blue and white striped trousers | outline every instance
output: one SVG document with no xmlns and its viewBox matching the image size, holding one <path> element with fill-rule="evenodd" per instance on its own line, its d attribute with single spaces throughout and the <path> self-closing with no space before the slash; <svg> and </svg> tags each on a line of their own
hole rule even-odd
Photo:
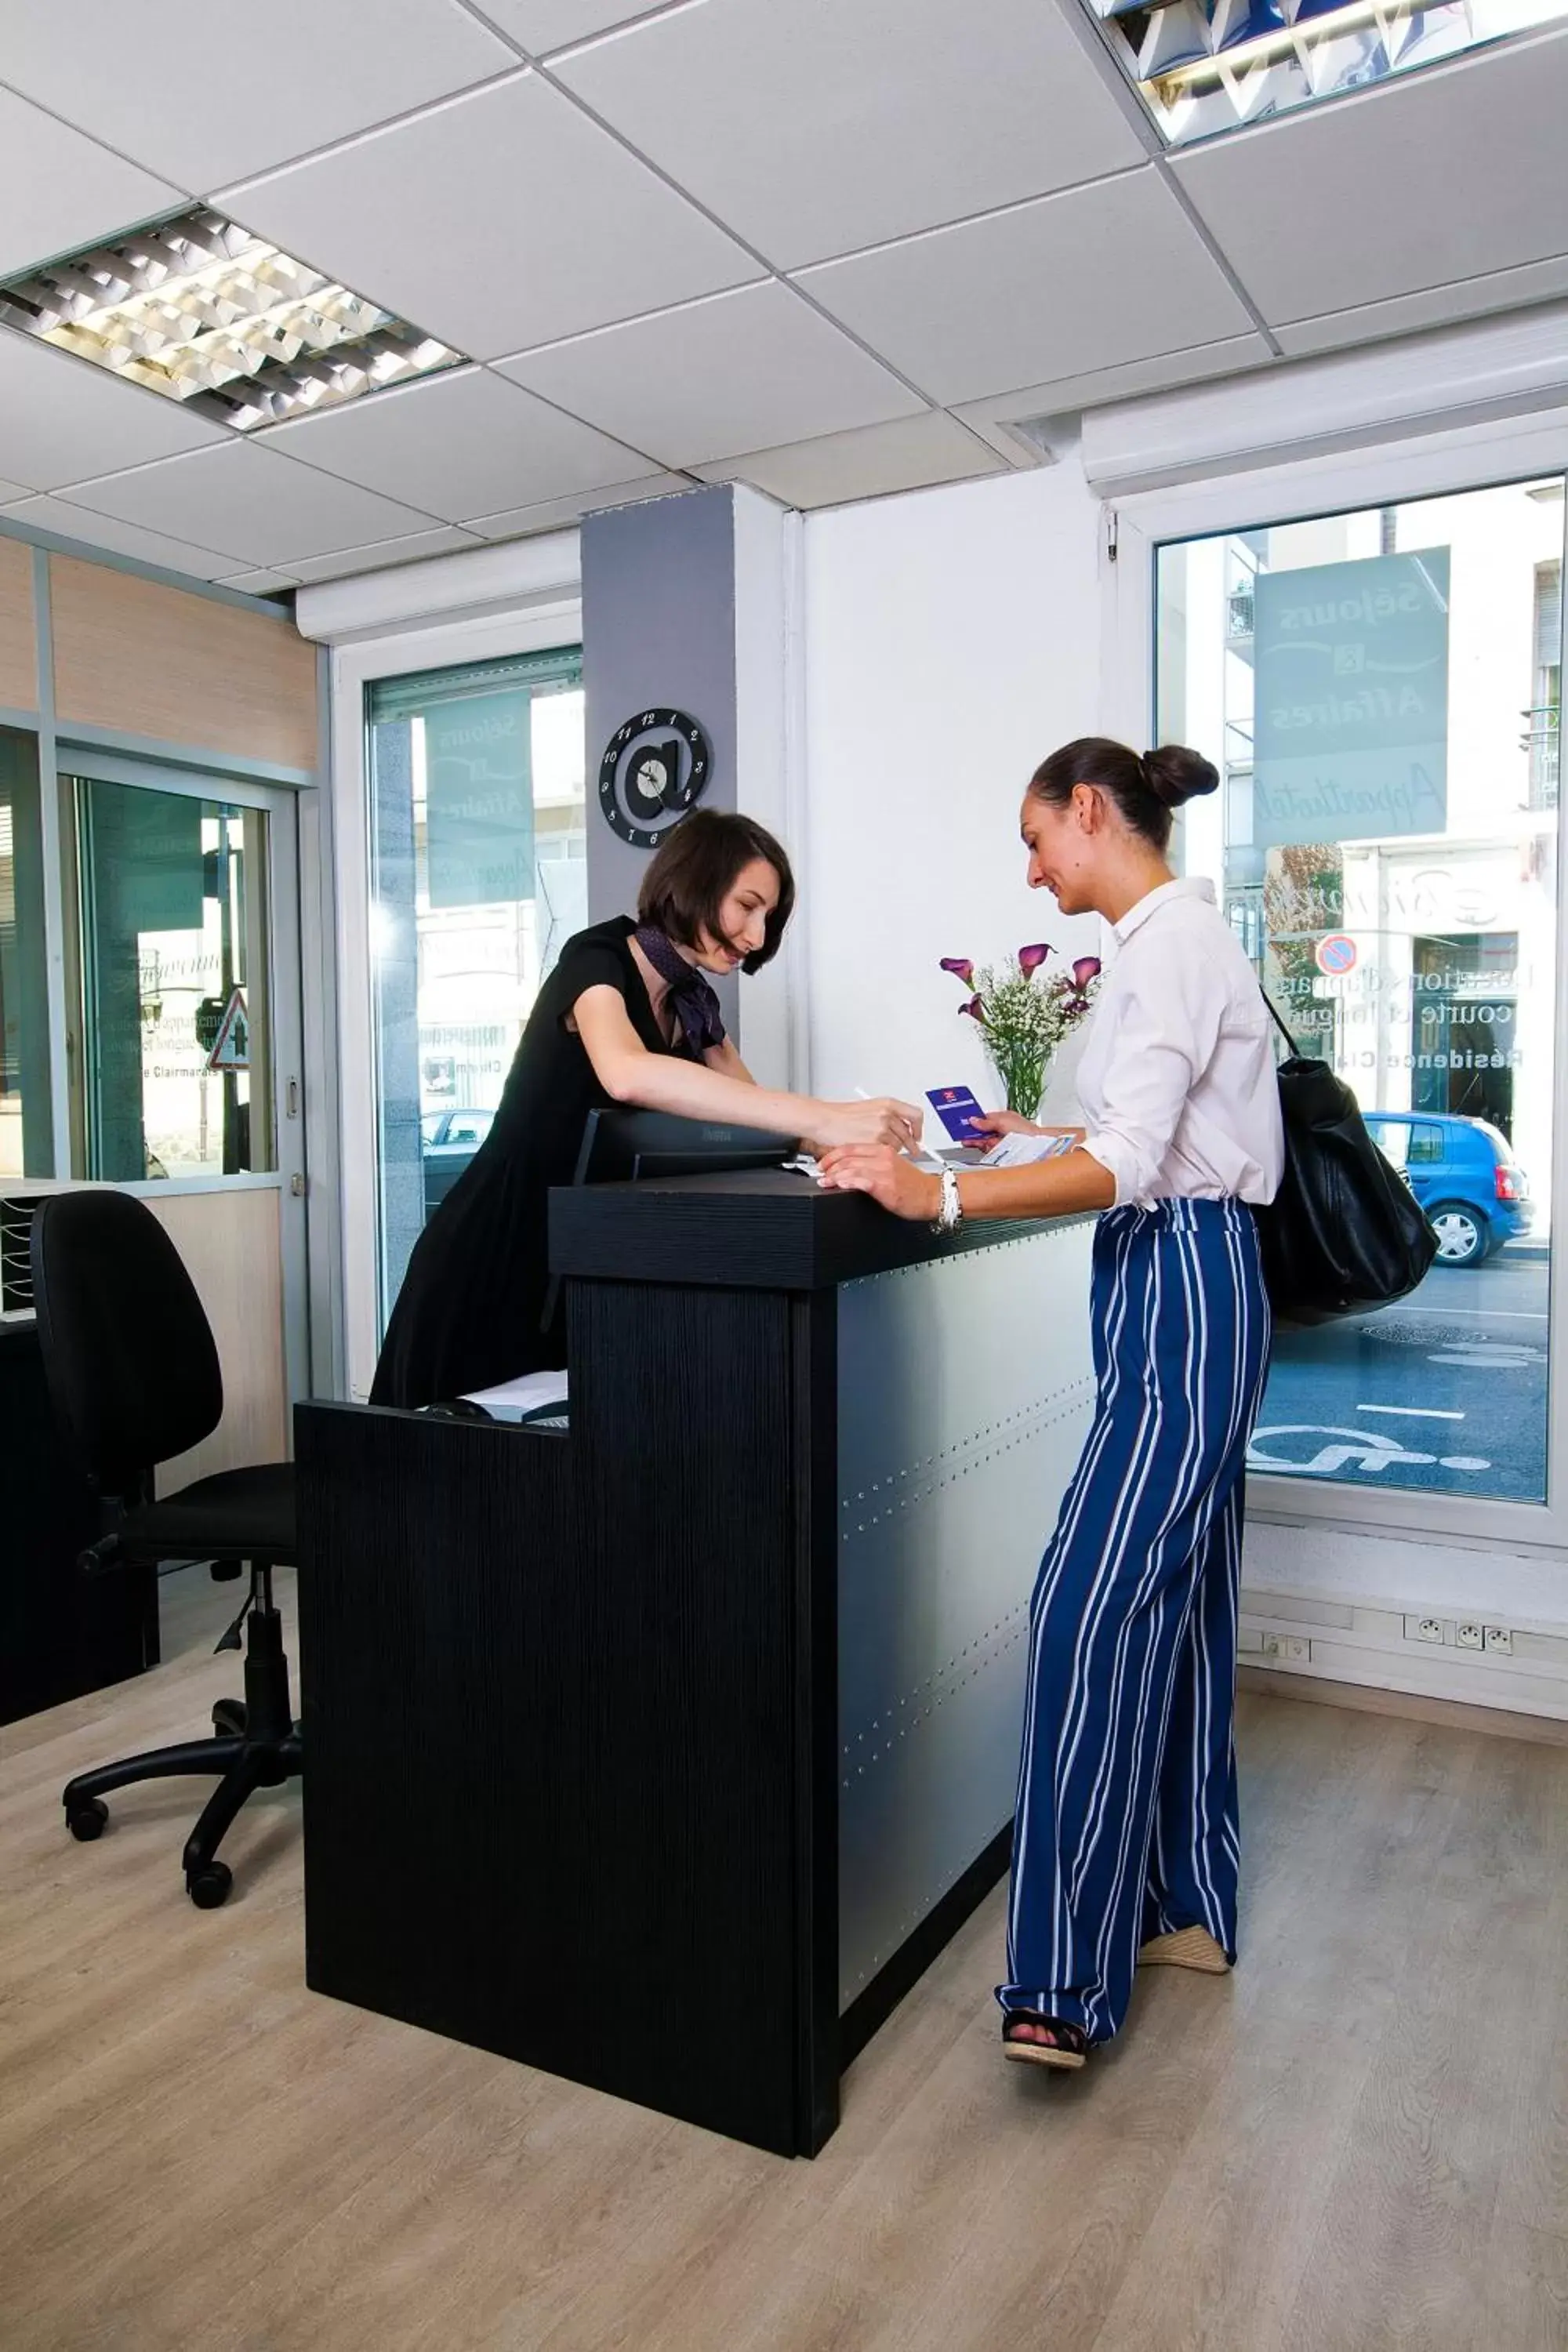
<svg viewBox="0 0 1568 2352">
<path fill-rule="evenodd" d="M 1271 1328 L 1252 1212 L 1237 1201 L 1174 1200 L 1105 1213 L 1095 1234 L 1092 1289 L 1097 1412 L 1041 1567 L 1032 1602 L 1030 1664 L 1015 1828 L 1004 2010 L 1033 2011 L 1079 2025 L 1092 2042 L 1112 2037 L 1126 2016 L 1141 1940 L 1154 1934 L 1202 1924 L 1234 1958 L 1239 1848 L 1233 1729 L 1237 1596 L 1246 1453 L 1266 1376 Z"/>
</svg>

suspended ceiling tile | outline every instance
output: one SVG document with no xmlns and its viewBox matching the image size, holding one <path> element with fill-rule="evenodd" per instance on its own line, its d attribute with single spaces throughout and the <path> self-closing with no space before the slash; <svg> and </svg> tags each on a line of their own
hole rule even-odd
<svg viewBox="0 0 1568 2352">
<path fill-rule="evenodd" d="M 507 361 L 500 371 L 674 468 L 917 412 L 924 404 L 786 287 L 770 282 Z"/>
<path fill-rule="evenodd" d="M 467 528 L 489 541 L 500 541 L 576 522 L 586 514 L 682 493 L 695 487 L 689 477 L 675 472 L 661 472 L 606 489 L 591 491 L 468 520 Z"/>
<path fill-rule="evenodd" d="M 1568 296 L 1568 255 L 1353 309 L 1279 325 L 1274 331 L 1283 350 L 1291 356 L 1311 354 L 1424 331 Z"/>
<path fill-rule="evenodd" d="M 225 194 L 221 200 L 236 218 L 472 357 L 516 352 L 758 277 L 757 266 L 737 245 L 539 77 L 525 69 L 505 84 L 468 96 L 311 163 Z"/>
<path fill-rule="evenodd" d="M 938 411 L 759 452 L 696 469 L 708 480 L 739 479 L 749 483 L 786 505 L 805 510 L 1005 470 L 1003 458 L 945 413 Z"/>
<path fill-rule="evenodd" d="M 231 560 L 225 570 L 242 564 L 291 567 L 294 559 L 390 539 L 429 528 L 431 518 L 250 443 L 228 436 L 226 446 L 78 484 L 70 489 L 72 501 L 110 516 L 174 534 L 219 539 Z"/>
<path fill-rule="evenodd" d="M 479 538 L 466 531 L 448 527 L 358 548 L 290 562 L 287 569 L 300 583 L 312 583 L 391 567 L 425 558 L 459 551 L 480 544 Z"/>
<path fill-rule="evenodd" d="M 1563 131 L 1568 116 L 1568 33 L 1496 48 L 1211 142 L 1173 159 L 1171 166 L 1265 319 L 1272 324 L 1322 316 L 1568 253 L 1568 171 Z"/>
<path fill-rule="evenodd" d="M 363 0 L 268 0 L 264 9 L 242 0 L 0 0 L 0 72 L 8 85 L 196 194 L 299 156 L 501 72 L 516 62 L 512 50 L 454 0 L 377 0 L 368 13 Z"/>
<path fill-rule="evenodd" d="M 562 81 L 775 264 L 790 268 L 1137 165 L 1147 151 L 1058 8 L 1033 0 L 703 0 L 597 44 L 557 68 Z"/>
<path fill-rule="evenodd" d="M 6 510 L 5 520 L 84 544 L 205 580 L 214 580 L 233 568 L 233 558 L 83 508 L 61 499 L 45 496 L 31 499 Z"/>
<path fill-rule="evenodd" d="M 35 495 L 25 486 L 0 480 L 0 510 L 11 503 Z"/>
<path fill-rule="evenodd" d="M 264 445 L 387 496 L 398 495 L 450 521 L 628 479 L 648 471 L 647 460 L 498 376 L 475 367 L 374 396 L 266 431 Z"/>
<path fill-rule="evenodd" d="M 216 584 L 243 593 L 258 595 L 272 595 L 291 590 L 299 584 L 295 576 L 273 570 L 258 570 L 235 573 L 220 578 Z"/>
<path fill-rule="evenodd" d="M 1173 196 L 1152 168 L 1146 169 L 802 273 L 800 282 L 826 308 L 944 405 L 1237 334 L 1254 324 Z"/>
<path fill-rule="evenodd" d="M 96 366 L 20 333 L 0 330 L 0 449 L 6 473 L 23 478 L 33 490 L 50 490 L 82 478 L 231 439 L 227 427 L 197 416 L 162 394 L 115 380 Z"/>
<path fill-rule="evenodd" d="M 541 57 L 646 15 L 663 0 L 478 0 L 485 15 L 531 54 Z"/>
<path fill-rule="evenodd" d="M 42 262 L 165 211 L 181 203 L 180 192 L 5 89 L 0 88 L 0 276 L 16 277 Z"/>
</svg>

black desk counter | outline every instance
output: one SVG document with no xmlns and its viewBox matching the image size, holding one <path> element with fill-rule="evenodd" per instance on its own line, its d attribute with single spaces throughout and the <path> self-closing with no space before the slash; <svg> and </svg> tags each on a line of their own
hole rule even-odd
<svg viewBox="0 0 1568 2352">
<path fill-rule="evenodd" d="M 299 1409 L 308 1974 L 312 1987 L 784 2153 L 815 2153 L 837 2122 L 840 2072 L 1004 1868 L 1016 1769 L 1029 1591 L 1092 1402 L 1088 1315 L 1089 1220 L 977 1229 L 947 1242 L 793 1174 L 771 1171 L 559 1192 L 552 1200 L 552 1259 L 567 1284 L 572 1426 L 564 1434 L 327 1404 Z"/>
</svg>

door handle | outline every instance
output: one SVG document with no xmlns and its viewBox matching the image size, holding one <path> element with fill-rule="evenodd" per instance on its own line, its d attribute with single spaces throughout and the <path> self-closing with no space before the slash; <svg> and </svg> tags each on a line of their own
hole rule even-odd
<svg viewBox="0 0 1568 2352">
<path fill-rule="evenodd" d="M 297 1077 L 290 1076 L 286 1082 L 286 1116 L 291 1119 L 299 1118 L 300 1107 L 300 1083 Z"/>
</svg>

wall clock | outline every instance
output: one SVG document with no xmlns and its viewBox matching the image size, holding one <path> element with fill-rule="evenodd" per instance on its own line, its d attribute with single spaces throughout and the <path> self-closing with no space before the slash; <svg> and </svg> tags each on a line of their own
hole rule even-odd
<svg viewBox="0 0 1568 2352">
<path fill-rule="evenodd" d="M 619 837 L 636 848 L 652 849 L 697 803 L 710 782 L 711 751 L 703 729 L 689 714 L 672 708 L 652 708 L 637 713 L 616 731 L 605 751 L 599 770 L 599 800 L 605 820 Z"/>
</svg>

